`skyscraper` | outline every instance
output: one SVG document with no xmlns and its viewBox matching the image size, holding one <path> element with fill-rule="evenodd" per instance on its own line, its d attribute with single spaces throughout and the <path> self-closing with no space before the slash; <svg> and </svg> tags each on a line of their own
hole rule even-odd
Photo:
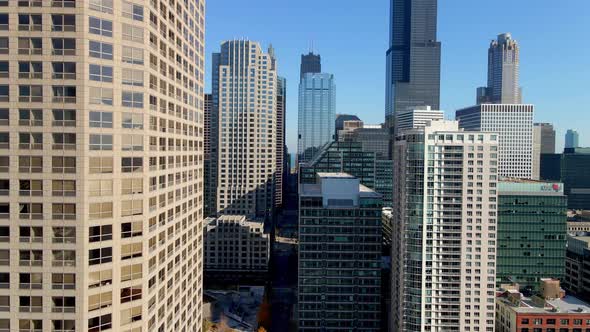
<svg viewBox="0 0 590 332">
<path fill-rule="evenodd" d="M 579 135 L 577 131 L 576 130 L 568 129 L 565 136 L 565 148 L 576 148 L 580 147 L 579 144 Z"/>
<path fill-rule="evenodd" d="M 319 148 L 335 139 L 334 127 L 336 110 L 336 87 L 333 74 L 324 73 L 305 73 L 299 85 L 298 133 L 298 161 L 299 163 L 311 160 Z"/>
<path fill-rule="evenodd" d="M 315 54 L 312 52 L 310 52 L 306 55 L 301 55 L 300 78 L 302 80 L 306 73 L 322 73 L 321 66 L 321 57 L 319 54 Z"/>
<path fill-rule="evenodd" d="M 394 128 L 394 113 L 411 109 L 418 106 L 430 106 L 434 109 L 440 109 L 440 76 L 441 44 L 437 40 L 437 0 L 391 0 L 390 27 L 390 37 L 389 48 L 387 52 L 386 81 L 386 121 L 389 128 Z"/>
<path fill-rule="evenodd" d="M 301 185 L 299 203 L 298 311 L 299 331 L 336 331 L 340 330 L 376 332 L 380 330 L 381 249 L 382 243 L 381 213 L 382 204 L 380 195 L 359 183 L 359 179 L 344 173 L 318 173 L 315 183 Z"/>
<path fill-rule="evenodd" d="M 434 121 L 427 127 L 402 131 L 395 142 L 394 181 L 393 233 L 395 237 L 392 254 L 392 331 L 412 332 L 417 331 L 493 331 L 494 325 L 496 224 L 497 170 L 495 166 L 498 143 L 496 134 L 480 132 L 467 132 L 460 130 L 456 121 Z"/>
<path fill-rule="evenodd" d="M 428 106 L 412 110 L 402 111 L 397 114 L 396 128 L 396 132 L 400 132 L 402 130 L 413 129 L 423 127 L 429 124 L 429 122 L 433 121 L 444 120 L 444 112 L 439 110 L 433 110 Z"/>
<path fill-rule="evenodd" d="M 212 133 L 218 133 L 217 126 L 218 116 L 214 114 L 213 99 L 212 94 L 205 94 L 204 97 L 204 217 L 215 215 L 216 211 L 216 203 L 217 159 L 217 145 L 218 137 Z"/>
<path fill-rule="evenodd" d="M 548 123 L 534 123 L 533 128 L 533 179 L 540 179 L 540 174 L 541 154 L 555 154 L 555 131 L 552 124 Z"/>
<path fill-rule="evenodd" d="M 221 43 L 221 51 L 214 55 L 213 79 L 219 83 L 213 86 L 213 97 L 214 107 L 217 99 L 218 126 L 219 130 L 217 170 L 217 213 L 249 216 L 265 216 L 274 208 L 274 185 L 276 168 L 277 140 L 277 86 L 276 61 L 271 47 L 268 53 L 264 53 L 258 43 L 246 40 L 234 40 Z"/>
<path fill-rule="evenodd" d="M 173 6 L 167 2 L 141 1 L 60 1 L 23 1 L 0 7 L 0 16 L 10 20 L 0 35 L 2 77 L 0 81 L 0 217 L 1 301 L 0 331 L 198 331 L 202 325 L 202 307 L 203 157 L 204 0 L 179 1 Z"/>
<path fill-rule="evenodd" d="M 477 95 L 477 104 L 491 103 L 498 104 L 518 104 L 522 103 L 522 91 L 519 85 L 519 47 L 517 42 L 513 40 L 510 33 L 499 34 L 497 40 L 493 40 L 490 45 L 488 52 L 488 83 L 486 88 L 478 88 Z"/>
<path fill-rule="evenodd" d="M 456 111 L 456 119 L 460 122 L 460 127 L 466 130 L 492 132 L 498 133 L 499 137 L 498 166 L 499 175 L 503 177 L 520 178 L 533 179 L 533 127 L 534 105 L 516 104 L 512 105 L 504 104 L 482 104 Z"/>
<path fill-rule="evenodd" d="M 276 110 L 277 117 L 276 144 L 276 160 L 275 183 L 275 206 L 281 206 L 283 202 L 283 180 L 285 168 L 285 137 L 286 129 L 285 125 L 286 117 L 286 96 L 287 82 L 285 77 L 277 77 L 277 112 Z"/>
</svg>

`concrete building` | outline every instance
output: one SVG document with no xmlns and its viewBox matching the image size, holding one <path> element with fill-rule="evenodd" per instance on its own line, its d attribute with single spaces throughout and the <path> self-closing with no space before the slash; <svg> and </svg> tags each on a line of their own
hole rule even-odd
<svg viewBox="0 0 590 332">
<path fill-rule="evenodd" d="M 503 291 L 498 295 L 496 303 L 496 332 L 509 332 L 538 331 L 545 332 L 586 331 L 590 329 L 590 305 L 575 297 L 568 295 L 561 289 L 559 280 L 549 279 L 543 279 L 541 283 L 539 294 L 532 297 L 527 297 L 512 287 Z"/>
<path fill-rule="evenodd" d="M 576 148 L 580 147 L 579 142 L 579 135 L 577 131 L 570 129 L 568 129 L 565 136 L 565 148 Z"/>
<path fill-rule="evenodd" d="M 267 272 L 268 268 L 270 252 L 270 239 L 269 235 L 264 233 L 264 225 L 263 221 L 250 220 L 245 216 L 226 215 L 216 218 L 209 218 L 205 219 L 204 235 L 205 257 L 205 273 L 240 274 L 245 274 Z"/>
<path fill-rule="evenodd" d="M 505 104 L 483 104 L 459 110 L 456 113 L 456 118 L 459 122 L 461 128 L 468 130 L 494 132 L 499 133 L 499 149 L 498 153 L 499 171 L 499 176 L 503 177 L 531 179 L 534 177 L 533 170 L 533 125 L 534 105 L 515 104 L 511 105 Z"/>
<path fill-rule="evenodd" d="M 389 49 L 387 50 L 386 81 L 386 123 L 388 128 L 394 129 L 394 115 L 398 112 L 412 109 L 418 106 L 430 106 L 436 109 L 440 109 L 440 77 L 441 55 L 441 43 L 437 41 L 437 0 L 391 0 L 390 5 Z"/>
<path fill-rule="evenodd" d="M 216 114 L 213 114 L 214 110 L 213 103 L 213 98 L 212 94 L 205 94 L 204 97 L 204 216 L 211 216 L 216 214 L 217 210 L 216 205 L 217 189 L 217 159 L 217 146 L 218 138 L 212 133 L 218 133 L 217 126 L 215 122 L 218 118 Z"/>
<path fill-rule="evenodd" d="M 555 278 L 563 280 L 567 230 L 567 200 L 561 183 L 516 179 L 506 179 L 498 183 L 498 189 L 497 262 L 496 282 L 498 286 L 507 283 L 516 283 L 523 289 L 532 289 L 539 285 L 540 280 L 544 278 Z"/>
<path fill-rule="evenodd" d="M 397 132 L 399 133 L 403 130 L 425 127 L 429 122 L 433 121 L 444 120 L 444 112 L 437 110 L 432 110 L 430 106 L 426 106 L 411 110 L 401 111 L 397 114 L 396 119 L 396 124 Z"/>
<path fill-rule="evenodd" d="M 381 196 L 372 190 L 360 184 L 359 179 L 345 173 L 318 173 L 316 183 L 305 183 L 300 186 L 299 211 L 299 244 L 298 317 L 299 331 L 335 331 L 339 330 L 380 331 L 381 290 L 381 247 L 382 241 L 381 218 L 382 203 Z"/>
<path fill-rule="evenodd" d="M 563 286 L 568 292 L 589 301 L 590 299 L 590 238 L 589 233 L 582 233 L 585 235 L 577 236 L 568 235 L 567 240 L 567 248 L 565 264 L 565 276 L 563 280 Z"/>
<path fill-rule="evenodd" d="M 264 216 L 271 212 L 275 204 L 274 190 L 277 150 L 277 85 L 277 70 L 272 48 L 265 54 L 258 43 L 246 40 L 223 41 L 220 53 L 214 54 L 213 82 L 219 82 L 213 89 L 213 103 L 218 102 L 218 124 L 219 128 L 217 170 L 217 214 L 256 216 Z"/>
<path fill-rule="evenodd" d="M 202 266 L 203 152 L 204 0 L 179 1 L 173 6 L 167 2 L 131 1 L 61 1 L 2 1 L 0 48 L 0 168 L 1 177 L 0 221 L 0 300 L 1 306 L 0 331 L 200 331 L 202 322 Z"/>
<path fill-rule="evenodd" d="M 519 84 L 519 67 L 520 63 L 519 52 L 519 45 L 512 37 L 510 33 L 499 34 L 497 40 L 493 40 L 490 45 L 488 52 L 488 80 L 487 87 L 477 89 L 477 104 L 484 104 L 488 103 L 499 104 L 522 104 L 522 90 Z"/>
<path fill-rule="evenodd" d="M 326 73 L 307 73 L 304 74 L 299 86 L 298 133 L 298 163 L 305 162 L 313 158 L 320 148 L 324 145 L 335 140 L 335 135 L 334 128 L 336 109 L 336 88 L 334 75 Z"/>
<path fill-rule="evenodd" d="M 461 131 L 456 121 L 434 121 L 427 127 L 403 131 L 397 138 L 394 148 L 394 189 L 392 257 L 392 331 L 490 331 L 494 328 L 496 261 L 497 191 L 498 172 L 497 163 L 498 135 L 494 133 Z"/>
<path fill-rule="evenodd" d="M 274 189 L 275 191 L 275 206 L 278 207 L 282 206 L 283 202 L 283 187 L 284 173 L 286 169 L 285 165 L 286 161 L 285 157 L 286 151 L 286 142 L 285 138 L 286 134 L 286 108 L 287 86 L 286 78 L 282 77 L 278 77 L 277 82 L 277 115 L 276 150 L 276 160 L 275 183 Z"/>
</svg>

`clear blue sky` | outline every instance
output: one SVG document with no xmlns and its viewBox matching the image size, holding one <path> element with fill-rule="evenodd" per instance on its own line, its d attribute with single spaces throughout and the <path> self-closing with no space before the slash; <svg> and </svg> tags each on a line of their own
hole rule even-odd
<svg viewBox="0 0 590 332">
<path fill-rule="evenodd" d="M 441 107 L 451 119 L 456 109 L 474 104 L 476 86 L 486 85 L 487 48 L 490 40 L 501 32 L 510 32 L 521 46 L 521 84 L 523 88 L 524 102 L 536 105 L 536 122 L 553 122 L 558 134 L 557 145 L 561 150 L 566 129 L 573 128 L 580 132 L 581 145 L 590 146 L 590 46 L 590 0 L 439 0 L 438 38 L 442 43 Z M 384 117 L 385 52 L 388 44 L 389 0 L 228 0 L 207 0 L 207 88 L 210 92 L 210 54 L 219 49 L 220 41 L 242 37 L 260 42 L 265 49 L 271 42 L 276 49 L 280 74 L 288 79 L 287 130 L 287 142 L 291 153 L 296 149 L 297 115 L 297 96 L 300 54 L 308 52 L 312 40 L 316 52 L 321 53 L 324 71 L 335 74 L 337 86 L 337 112 L 355 114 L 368 123 L 381 123 Z"/>
</svg>

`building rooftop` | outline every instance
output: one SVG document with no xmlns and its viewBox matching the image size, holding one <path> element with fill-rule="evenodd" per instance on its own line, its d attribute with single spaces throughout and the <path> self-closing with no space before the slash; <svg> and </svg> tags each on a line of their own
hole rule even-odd
<svg viewBox="0 0 590 332">
<path fill-rule="evenodd" d="M 327 179 L 331 178 L 334 179 L 339 178 L 354 179 L 355 177 L 349 174 L 345 173 L 326 173 L 320 172 L 316 174 L 318 177 Z"/>
<path fill-rule="evenodd" d="M 508 298 L 499 298 L 498 301 L 501 301 L 510 306 L 514 312 L 532 314 L 536 313 L 543 314 L 562 314 L 567 313 L 572 314 L 581 313 L 590 314 L 590 305 L 583 301 L 573 296 L 566 296 L 560 299 L 546 300 L 544 308 L 540 306 L 532 299 L 534 298 L 524 297 L 520 299 L 519 306 L 515 306 Z"/>
</svg>

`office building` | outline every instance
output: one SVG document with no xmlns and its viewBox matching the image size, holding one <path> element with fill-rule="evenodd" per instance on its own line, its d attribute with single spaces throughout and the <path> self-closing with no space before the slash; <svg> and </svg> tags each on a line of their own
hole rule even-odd
<svg viewBox="0 0 590 332">
<path fill-rule="evenodd" d="M 499 141 L 498 162 L 499 176 L 504 177 L 533 179 L 533 127 L 534 105 L 527 105 L 483 104 L 456 111 L 456 118 L 459 122 L 462 129 L 473 131 L 479 131 L 494 132 L 499 134 Z"/>
<path fill-rule="evenodd" d="M 476 132 L 466 132 L 459 130 L 458 121 L 434 121 L 427 127 L 403 131 L 395 141 L 394 180 L 393 232 L 401 243 L 392 245 L 392 322 L 391 331 L 491 331 L 494 326 L 496 265 L 497 185 L 497 164 L 498 135 L 494 133 Z"/>
<path fill-rule="evenodd" d="M 555 154 L 555 131 L 552 124 L 548 123 L 534 123 L 533 128 L 533 179 L 540 179 L 541 157 L 542 154 Z"/>
<path fill-rule="evenodd" d="M 561 166 L 562 154 L 541 154 L 540 159 L 540 180 L 549 181 L 561 181 Z"/>
<path fill-rule="evenodd" d="M 220 52 L 214 55 L 213 78 L 220 83 L 213 88 L 214 103 L 218 97 L 219 134 L 218 143 L 217 178 L 217 215 L 267 216 L 272 211 L 275 202 L 274 193 L 274 185 L 276 168 L 277 140 L 277 86 L 276 61 L 271 47 L 268 53 L 263 52 L 259 44 L 248 40 L 233 40 L 222 43 Z"/>
<path fill-rule="evenodd" d="M 216 275 L 223 278 L 223 274 L 236 274 L 243 275 L 257 273 L 264 273 L 268 272 L 270 249 L 270 239 L 269 235 L 264 233 L 264 221 L 250 220 L 243 216 L 226 215 L 216 218 L 207 218 L 204 223 L 205 269 L 205 274 Z"/>
<path fill-rule="evenodd" d="M 217 136 L 211 133 L 218 133 L 217 129 L 217 125 L 214 121 L 218 120 L 217 114 L 213 114 L 214 110 L 213 103 L 213 98 L 212 94 L 205 94 L 204 97 L 204 216 L 208 216 L 215 215 L 217 211 L 216 206 L 216 200 L 217 194 L 216 190 L 217 186 L 216 180 L 217 170 L 217 162 L 216 158 L 217 144 L 218 140 Z"/>
<path fill-rule="evenodd" d="M 496 303 L 496 332 L 519 332 L 528 331 L 533 332 L 537 331 L 546 332 L 585 331 L 590 329 L 590 305 L 576 297 L 567 294 L 561 289 L 559 280 L 546 279 L 541 281 L 540 292 L 532 297 L 527 297 L 516 289 L 510 286 L 498 295 Z"/>
<path fill-rule="evenodd" d="M 497 40 L 493 40 L 490 45 L 488 52 L 488 80 L 487 87 L 483 88 L 478 88 L 477 95 L 477 104 L 484 104 L 488 103 L 499 104 L 518 104 L 522 103 L 522 90 L 519 84 L 519 66 L 520 62 L 519 45 L 512 37 L 510 33 L 499 34 Z"/>
<path fill-rule="evenodd" d="M 350 174 L 359 179 L 362 184 L 374 190 L 382 195 L 383 202 L 384 206 L 391 206 L 392 202 L 392 181 L 393 172 L 391 160 L 381 159 L 377 157 L 376 153 L 364 150 L 361 142 L 333 142 L 323 147 L 316 155 L 313 159 L 300 165 L 299 176 L 300 183 L 315 183 L 317 174 L 320 173 L 332 173 L 341 172 Z"/>
<path fill-rule="evenodd" d="M 300 80 L 302 80 L 306 73 L 322 73 L 321 66 L 321 56 L 318 54 L 314 54 L 312 51 L 307 54 L 301 54 L 300 76 Z"/>
<path fill-rule="evenodd" d="M 278 207 L 282 206 L 283 202 L 283 184 L 286 158 L 285 160 L 286 147 L 285 143 L 286 127 L 286 87 L 287 82 L 285 78 L 279 76 L 277 80 L 277 113 L 276 152 L 275 190 L 275 206 Z"/>
<path fill-rule="evenodd" d="M 382 243 L 381 216 L 382 205 L 381 196 L 372 190 L 360 184 L 360 180 L 348 174 L 338 173 L 318 173 L 316 182 L 300 185 L 299 214 L 298 321 L 299 331 L 333 331 L 340 330 L 371 331 L 380 331 L 381 290 L 381 247 Z"/>
<path fill-rule="evenodd" d="M 396 132 L 400 133 L 403 130 L 410 129 L 414 129 L 424 127 L 432 121 L 444 120 L 444 112 L 437 110 L 432 110 L 430 106 L 426 106 L 411 110 L 401 111 L 397 114 L 396 119 Z"/>
<path fill-rule="evenodd" d="M 335 139 L 334 125 L 335 121 L 336 101 L 336 87 L 333 74 L 324 73 L 305 73 L 299 85 L 298 135 L 298 163 L 305 162 L 313 158 L 319 149 L 324 145 L 331 142 Z"/>
<path fill-rule="evenodd" d="M 566 148 L 561 159 L 561 179 L 565 187 L 565 193 L 568 197 L 568 208 L 573 209 L 586 210 L 590 210 L 590 148 Z"/>
<path fill-rule="evenodd" d="M 0 13 L 3 21 L 0 39 L 0 157 L 1 188 L 0 211 L 0 258 L 1 302 L 0 331 L 200 331 L 202 324 L 202 263 L 203 155 L 204 2 L 195 0 L 179 2 L 173 7 L 163 2 L 156 7 L 152 1 L 52 1 L 3 1 Z M 168 32 L 163 37 L 159 32 L 160 28 Z"/>
<path fill-rule="evenodd" d="M 355 115 L 343 114 L 337 114 L 335 120 L 335 129 L 336 139 L 334 140 L 338 140 L 337 134 L 338 136 L 339 131 L 344 129 L 344 122 L 349 121 L 361 121 L 361 119 Z"/>
<path fill-rule="evenodd" d="M 390 36 L 389 47 L 387 51 L 386 80 L 386 121 L 388 128 L 394 129 L 394 113 L 412 109 L 418 106 L 430 106 L 434 109 L 440 109 L 440 78 L 441 44 L 437 40 L 437 0 L 391 0 L 389 32 Z"/>
<path fill-rule="evenodd" d="M 341 130 L 338 139 L 339 141 L 350 142 L 357 142 L 361 143 L 363 152 L 374 152 L 379 159 L 388 159 L 389 145 L 389 131 L 384 124 L 374 125 L 368 125 L 358 121 L 345 121 L 345 128 Z"/>
<path fill-rule="evenodd" d="M 516 283 L 523 289 L 534 289 L 543 278 L 552 278 L 563 279 L 567 229 L 567 199 L 564 195 L 563 184 L 554 182 L 545 182 L 516 179 L 506 179 L 498 183 L 497 263 L 496 284 Z"/>
<path fill-rule="evenodd" d="M 565 148 L 576 148 L 580 147 L 579 142 L 579 135 L 577 131 L 570 129 L 568 129 L 565 136 Z"/>
<path fill-rule="evenodd" d="M 590 237 L 586 232 L 584 235 L 576 236 L 568 235 L 567 240 L 567 248 L 565 264 L 565 277 L 563 280 L 563 285 L 567 292 L 582 298 L 587 301 L 590 300 Z"/>
</svg>

